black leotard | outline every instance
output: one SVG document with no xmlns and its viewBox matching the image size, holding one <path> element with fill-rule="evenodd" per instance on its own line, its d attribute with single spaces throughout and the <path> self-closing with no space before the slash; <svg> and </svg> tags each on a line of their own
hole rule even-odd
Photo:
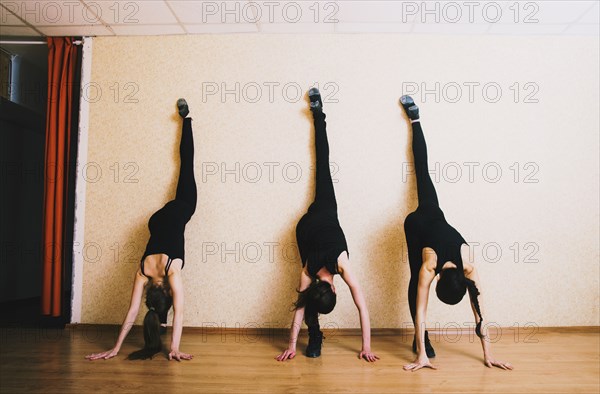
<svg viewBox="0 0 600 394">
<path fill-rule="evenodd" d="M 412 123 L 413 135 L 412 146 L 413 150 L 418 196 L 418 208 L 406 217 L 404 224 L 411 274 L 408 292 L 408 297 L 411 315 L 415 320 L 417 291 L 420 268 L 423 262 L 422 258 L 423 248 L 430 247 L 435 251 L 437 258 L 436 273 L 441 272 L 443 265 L 449 261 L 454 263 L 458 269 L 463 270 L 463 263 L 460 252 L 461 245 L 466 243 L 461 234 L 446 221 L 444 214 L 440 208 L 436 192 L 428 170 L 427 155 L 427 149 L 422 129 L 419 121 Z"/>
<path fill-rule="evenodd" d="M 172 200 L 159 210 L 153 214 L 149 220 L 148 225 L 151 234 L 142 259 L 142 274 L 144 269 L 143 262 L 148 255 L 159 254 L 166 254 L 170 260 L 178 258 L 184 260 L 184 232 L 186 224 L 191 216 L 191 209 L 187 203 L 181 202 L 176 200 Z"/>
<path fill-rule="evenodd" d="M 185 226 L 195 211 L 197 199 L 197 192 L 193 164 L 194 148 L 191 122 L 191 118 L 184 118 L 180 146 L 180 172 L 175 199 L 167 203 L 150 217 L 148 225 L 151 234 L 144 253 L 141 259 L 141 270 L 144 275 L 144 260 L 148 255 L 159 254 L 166 254 L 169 258 L 165 271 L 167 275 L 172 260 L 178 258 L 184 261 L 184 236 Z"/>
<path fill-rule="evenodd" d="M 460 233 L 446 221 L 443 212 L 439 207 L 429 206 L 419 206 L 417 210 L 408 215 L 404 223 L 409 252 L 409 260 L 412 266 L 413 262 L 420 266 L 422 263 L 422 248 L 429 247 L 433 249 L 437 257 L 436 274 L 441 272 L 443 265 L 449 261 L 454 263 L 458 268 L 462 269 L 463 265 L 460 250 L 462 244 L 466 244 L 466 242 Z"/>
<path fill-rule="evenodd" d="M 337 258 L 340 254 L 348 249 L 345 237 L 337 216 L 337 205 L 329 165 L 329 149 L 326 130 L 325 114 L 320 111 L 313 112 L 315 132 L 316 167 L 316 192 L 314 201 L 310 206 L 307 212 L 299 221 L 296 228 L 297 241 L 303 266 L 308 265 L 308 272 L 311 277 L 316 277 L 317 272 L 324 266 L 332 274 L 338 274 Z"/>
<path fill-rule="evenodd" d="M 308 272 L 311 277 L 316 277 L 317 272 L 324 266 L 332 274 L 338 274 L 337 258 L 340 254 L 348 249 L 345 237 L 335 212 L 324 210 L 311 210 L 309 207 L 309 211 L 302 217 L 297 226 L 296 231 L 297 240 L 301 258 L 304 265 L 308 264 Z"/>
</svg>

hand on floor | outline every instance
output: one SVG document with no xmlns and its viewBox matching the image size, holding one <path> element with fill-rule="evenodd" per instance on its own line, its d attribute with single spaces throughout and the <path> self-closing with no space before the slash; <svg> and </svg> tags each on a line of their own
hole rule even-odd
<svg viewBox="0 0 600 394">
<path fill-rule="evenodd" d="M 178 361 L 185 360 L 191 360 L 193 357 L 193 355 L 181 352 L 178 350 L 171 350 L 169 354 L 168 353 L 168 357 L 169 361 L 174 359 Z"/>
<path fill-rule="evenodd" d="M 101 359 L 109 359 L 115 357 L 118 353 L 119 352 L 111 348 L 111 350 L 100 353 L 91 354 L 84 357 L 87 359 L 91 361 Z"/>
<path fill-rule="evenodd" d="M 294 358 L 296 354 L 296 351 L 297 350 L 288 348 L 282 353 L 276 357 L 274 358 L 278 361 L 284 361 L 288 359 L 292 359 Z"/>
<path fill-rule="evenodd" d="M 494 359 L 495 358 L 485 358 L 484 362 L 487 367 L 492 368 L 493 366 L 504 369 L 505 370 L 513 370 L 513 366 L 508 362 L 499 361 Z"/>
<path fill-rule="evenodd" d="M 369 362 L 375 362 L 380 359 L 379 356 L 378 356 L 369 350 L 362 350 L 359 354 L 359 359 L 364 359 Z"/>
<path fill-rule="evenodd" d="M 426 357 L 418 357 L 413 363 L 405 365 L 403 368 L 404 370 L 414 372 L 422 368 L 430 368 L 436 370 L 434 369 L 438 369 L 430 363 L 429 359 L 425 356 Z"/>
</svg>

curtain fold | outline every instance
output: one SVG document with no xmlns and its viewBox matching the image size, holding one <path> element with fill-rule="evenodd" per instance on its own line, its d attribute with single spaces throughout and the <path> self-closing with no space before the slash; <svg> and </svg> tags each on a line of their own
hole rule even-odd
<svg viewBox="0 0 600 394">
<path fill-rule="evenodd" d="M 62 315 L 62 301 L 65 253 L 70 253 L 70 248 L 65 243 L 66 219 L 69 177 L 71 136 L 77 137 L 76 133 L 72 133 L 73 110 L 74 106 L 73 99 L 79 96 L 73 94 L 73 84 L 77 61 L 77 48 L 71 37 L 48 37 L 47 41 L 48 47 L 48 99 L 47 103 L 44 196 L 43 261 L 42 286 L 42 314 L 57 317 Z"/>
</svg>

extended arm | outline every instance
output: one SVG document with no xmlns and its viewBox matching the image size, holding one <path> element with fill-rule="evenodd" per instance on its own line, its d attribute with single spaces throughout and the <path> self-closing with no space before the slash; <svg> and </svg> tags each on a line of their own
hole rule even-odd
<svg viewBox="0 0 600 394">
<path fill-rule="evenodd" d="M 169 285 L 172 291 L 173 303 L 173 310 L 174 314 L 173 319 L 173 329 L 172 334 L 171 349 L 168 356 L 169 360 L 174 359 L 178 361 L 183 360 L 189 360 L 194 357 L 190 354 L 184 353 L 179 351 L 179 348 L 182 334 L 183 322 L 184 296 L 183 286 L 181 274 L 181 268 L 178 264 L 172 266 L 169 273 Z"/>
<path fill-rule="evenodd" d="M 338 269 L 343 280 L 345 281 L 349 288 L 355 304 L 358 310 L 362 334 L 362 348 L 359 354 L 359 358 L 372 362 L 376 361 L 380 357 L 371 352 L 371 334 L 369 313 L 363 293 L 358 281 L 352 272 L 347 261 L 347 257 L 345 253 L 343 258 L 338 261 Z"/>
<path fill-rule="evenodd" d="M 275 358 L 279 361 L 283 361 L 294 358 L 296 354 L 296 350 L 297 340 L 302 323 L 304 315 L 305 308 L 302 307 L 295 310 L 290 332 L 288 347 L 285 351 Z M 302 270 L 301 274 L 299 287 L 299 291 L 302 291 L 309 287 L 312 280 L 305 269 Z"/>
<path fill-rule="evenodd" d="M 134 323 L 140 307 L 144 287 L 148 280 L 145 276 L 142 275 L 139 268 L 135 275 L 133 287 L 129 309 L 123 323 L 115 346 L 110 350 L 105 352 L 88 355 L 87 354 L 86 359 L 90 360 L 105 359 L 109 359 L 117 355 L 125 339 Z"/>
<path fill-rule="evenodd" d="M 435 276 L 435 272 L 429 268 L 430 263 L 423 263 L 419 272 L 419 276 L 417 294 L 417 301 L 415 317 L 415 328 L 417 348 L 417 359 L 412 363 L 404 366 L 405 371 L 406 370 L 416 371 L 424 367 L 436 369 L 430 362 L 426 354 L 424 341 L 426 324 L 426 316 L 430 286 Z"/>
</svg>

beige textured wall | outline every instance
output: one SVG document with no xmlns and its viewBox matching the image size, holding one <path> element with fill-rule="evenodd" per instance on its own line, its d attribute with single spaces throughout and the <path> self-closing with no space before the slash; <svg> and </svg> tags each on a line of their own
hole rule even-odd
<svg viewBox="0 0 600 394">
<path fill-rule="evenodd" d="M 488 320 L 506 326 L 531 322 L 543 326 L 598 325 L 599 283 L 598 38 L 524 37 L 413 36 L 383 35 L 218 35 L 157 37 L 101 38 L 94 39 L 90 121 L 85 228 L 85 257 L 82 323 L 119 323 L 128 305 L 133 275 L 148 237 L 147 220 L 152 213 L 175 195 L 180 127 L 174 104 L 179 96 L 188 98 L 194 122 L 199 208 L 186 229 L 185 325 L 196 326 L 213 323 L 226 326 L 288 326 L 300 269 L 294 234 L 295 225 L 313 198 L 313 133 L 305 99 L 294 101 L 296 83 L 305 90 L 318 81 L 328 99 L 326 110 L 340 220 L 349 244 L 352 265 L 366 295 L 373 327 L 400 327 L 410 320 L 406 299 L 408 271 L 402 224 L 405 216 L 416 207 L 415 183 L 405 167 L 412 159 L 409 128 L 397 101 L 408 81 L 432 90 L 439 81 L 441 98 L 414 94 L 421 107 L 431 166 L 439 165 L 437 191 L 449 222 L 472 244 L 484 287 Z M 337 276 L 338 307 L 322 320 L 339 327 L 359 327 L 358 316 L 347 288 Z M 428 317 L 431 323 L 470 322 L 473 318 L 466 300 L 456 307 L 445 306 L 432 295 Z M 232 89 L 240 82 L 239 103 L 234 94 L 203 97 L 203 81 Z M 502 88 L 502 97 L 494 104 L 492 87 L 484 99 L 482 85 L 493 82 Z M 239 183 L 231 172 L 221 181 L 221 163 L 231 170 L 239 163 Z M 450 102 L 456 94 L 454 82 L 462 87 L 462 98 L 455 104 Z M 254 82 L 262 87 L 262 98 L 252 104 L 256 92 Z M 478 82 L 471 104 L 467 84 Z M 525 95 L 533 92 L 539 103 L 525 103 Z M 518 103 L 514 103 L 515 82 L 520 84 Z M 226 250 L 234 250 L 239 242 L 239 260 Z M 273 99 L 269 101 L 270 82 L 275 83 Z M 503 173 L 494 183 L 498 167 Z M 289 82 L 287 96 L 281 88 Z M 498 248 L 502 255 L 494 262 Z"/>
</svg>

